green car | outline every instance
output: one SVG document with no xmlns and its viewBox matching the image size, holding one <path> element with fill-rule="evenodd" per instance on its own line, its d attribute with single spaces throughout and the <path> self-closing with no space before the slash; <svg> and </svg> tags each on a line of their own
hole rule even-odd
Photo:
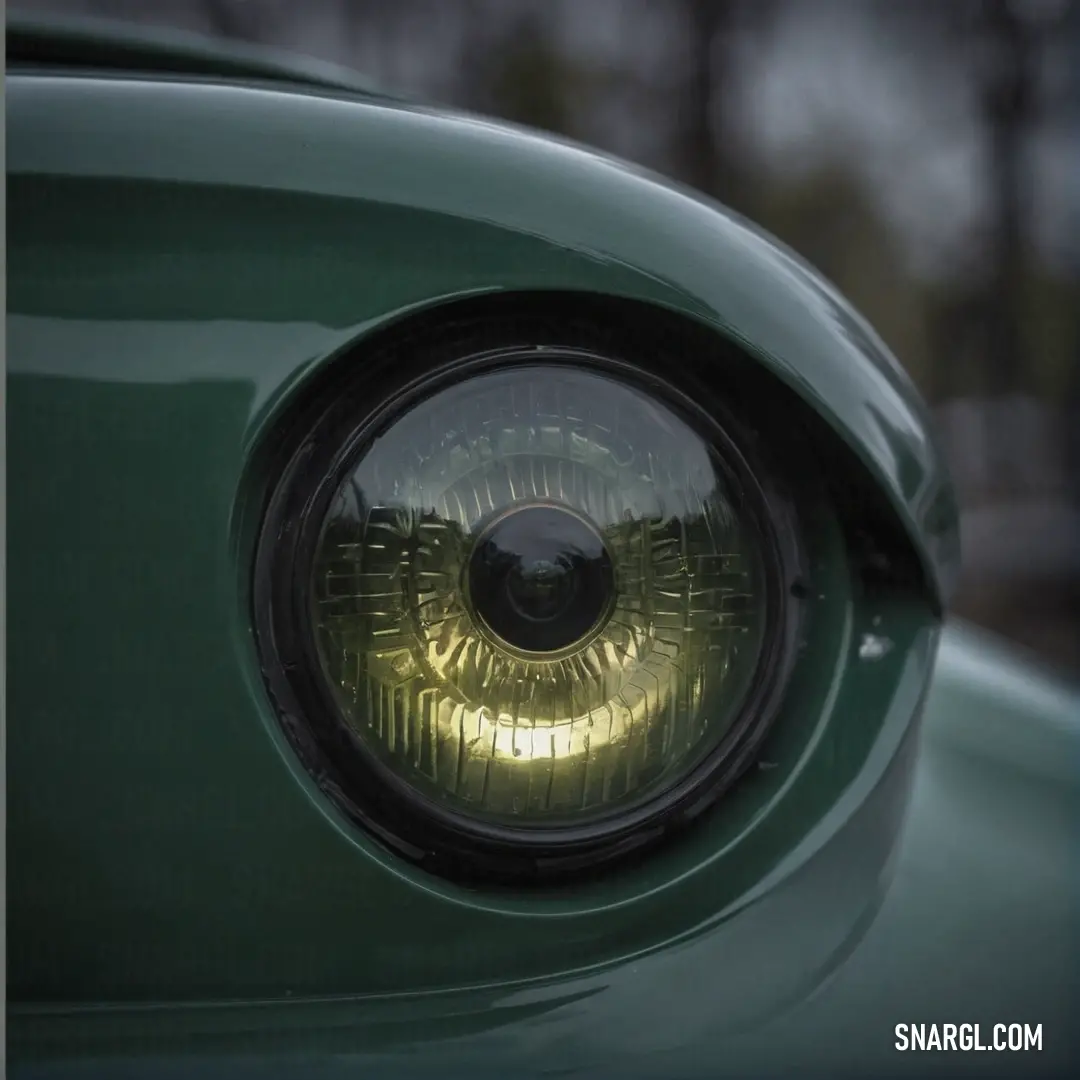
<svg viewBox="0 0 1080 1080">
<path fill-rule="evenodd" d="M 7 27 L 8 802 L 7 1049 L 11 1077 L 656 1077 L 1058 1073 L 1077 1063 L 1080 776 L 1080 692 L 992 639 L 944 617 L 959 558 L 957 505 L 924 404 L 874 331 L 808 265 L 742 220 L 690 191 L 591 151 L 478 118 L 395 99 L 346 75 L 252 51 L 78 26 Z"/>
</svg>

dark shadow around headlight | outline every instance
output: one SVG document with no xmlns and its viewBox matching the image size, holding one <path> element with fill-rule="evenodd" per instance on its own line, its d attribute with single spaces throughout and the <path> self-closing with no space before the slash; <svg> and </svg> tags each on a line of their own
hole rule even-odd
<svg viewBox="0 0 1080 1080">
<path fill-rule="evenodd" d="M 321 476 L 304 478 L 291 534 L 295 542 L 289 627 L 307 645 L 304 758 L 318 776 L 326 763 L 342 776 L 332 786 L 383 839 L 401 839 L 418 859 L 447 839 L 455 867 L 475 845 L 497 877 L 500 852 L 529 851 L 545 865 L 557 865 L 563 849 L 586 856 L 620 846 L 680 802 L 733 777 L 724 760 L 744 755 L 770 717 L 759 702 L 775 669 L 784 589 L 762 494 L 736 448 L 705 414 L 634 370 L 593 356 L 522 350 L 424 382 L 375 419 L 362 420 Z"/>
</svg>

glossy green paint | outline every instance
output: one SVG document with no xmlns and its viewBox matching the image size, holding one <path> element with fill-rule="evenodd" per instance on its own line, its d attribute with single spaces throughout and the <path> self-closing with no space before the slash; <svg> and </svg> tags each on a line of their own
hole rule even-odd
<svg viewBox="0 0 1080 1080">
<path fill-rule="evenodd" d="M 9 842 L 9 1049 L 22 1075 L 315 1075 L 586 1072 L 673 1077 L 813 1066 L 896 1066 L 891 1026 L 908 1018 L 1043 1022 L 1049 1062 L 1063 1060 L 1074 979 L 1068 951 L 1077 897 L 1069 860 L 1076 816 L 1077 693 L 952 630 L 931 683 L 939 630 L 933 602 L 955 567 L 955 511 L 917 399 L 869 330 L 801 265 L 719 210 L 605 159 L 470 119 L 352 99 L 183 78 L 156 80 L 22 75 L 8 78 Z M 810 522 L 809 544 L 819 572 L 810 643 L 758 771 L 681 843 L 601 883 L 536 895 L 463 891 L 410 870 L 338 819 L 283 745 L 256 667 L 245 590 L 253 522 L 252 455 L 299 386 L 348 347 L 415 310 L 483 293 L 558 289 L 627 297 L 675 310 L 741 342 L 827 418 L 882 486 L 930 574 L 927 596 L 862 592 L 827 507 Z M 885 656 L 859 660 L 865 634 L 888 638 Z M 921 747 L 916 716 L 931 686 Z"/>
<path fill-rule="evenodd" d="M 874 902 L 908 789 L 904 754 L 932 662 L 938 626 L 925 599 L 859 596 L 832 516 L 823 510 L 808 532 L 820 593 L 811 603 L 814 632 L 764 752 L 764 767 L 684 842 L 664 849 L 639 868 L 586 887 L 519 895 L 458 889 L 404 866 L 338 820 L 285 747 L 259 677 L 244 586 L 252 552 L 242 519 L 250 426 L 259 418 L 252 381 L 267 356 L 227 327 L 194 333 L 184 321 L 48 319 L 13 311 L 9 319 L 10 609 L 20 632 L 11 641 L 9 852 L 12 997 L 17 999 L 89 1001 L 392 993 L 524 980 L 607 964 L 683 938 L 754 903 L 853 817 L 864 818 L 865 842 L 850 850 L 843 899 L 798 962 L 760 982 L 761 1009 L 803 987 L 857 928 Z M 15 191 L 27 230 L 14 240 L 12 264 L 24 265 L 26 233 L 54 235 L 27 192 Z M 866 633 L 888 633 L 894 650 L 873 665 L 852 662 Z M 179 379 L 188 364 L 216 363 L 233 377 Z M 46 373 L 59 357 L 86 372 Z M 115 246 L 104 257 L 110 267 L 128 263 Z M 156 368 L 165 359 L 171 380 L 161 381 Z"/>
<path fill-rule="evenodd" d="M 205 299 L 192 289 L 228 289 L 215 300 L 233 321 L 313 324 L 343 344 L 376 322 L 434 301 L 492 292 L 562 289 L 632 298 L 667 308 L 715 328 L 755 355 L 829 421 L 881 484 L 921 556 L 939 599 L 949 591 L 958 561 L 956 505 L 924 407 L 902 369 L 866 323 L 812 270 L 741 220 L 683 190 L 603 156 L 478 119 L 352 98 L 194 80 L 93 79 L 42 75 L 9 80 L 9 171 L 38 188 L 39 213 L 80 214 L 67 224 L 71 259 L 96 258 L 111 208 L 121 199 L 156 231 L 129 237 L 127 290 L 138 289 L 147 311 L 162 319 L 181 318 Z M 69 317 L 109 315 L 119 302 L 112 281 L 103 277 L 70 300 Z M 149 277 L 135 270 L 163 246 L 170 255 Z M 322 336 L 313 363 L 332 339 Z M 218 273 L 205 275 L 209 258 Z"/>
<path fill-rule="evenodd" d="M 762 1008 L 754 993 L 765 975 L 783 972 L 798 954 L 776 931 L 784 926 L 808 948 L 816 935 L 830 931 L 845 898 L 840 879 L 860 838 L 841 831 L 790 879 L 737 919 L 715 922 L 688 941 L 596 971 L 533 984 L 432 995 L 185 1007 L 17 1010 L 9 1020 L 9 1053 L 22 1077 L 213 1076 L 275 1077 L 568 1075 L 657 1078 L 783 1074 L 874 1075 L 1060 1075 L 1076 1058 L 1078 887 L 1075 857 L 1080 812 L 1075 767 L 1080 757 L 1080 692 L 989 639 L 956 625 L 946 630 L 925 711 L 913 797 L 882 905 L 832 965 L 832 975 L 813 993 L 795 994 Z M 893 1027 L 901 1023 L 979 1022 L 1042 1023 L 1043 1051 L 1038 1054 L 900 1054 L 893 1049 Z"/>
<path fill-rule="evenodd" d="M 54 68 L 101 72 L 224 77 L 344 91 L 381 99 L 392 97 L 353 71 L 328 63 L 234 41 L 222 45 L 201 35 L 163 29 L 154 31 L 98 18 L 41 19 L 29 13 L 7 17 L 7 56 L 21 67 Z"/>
</svg>

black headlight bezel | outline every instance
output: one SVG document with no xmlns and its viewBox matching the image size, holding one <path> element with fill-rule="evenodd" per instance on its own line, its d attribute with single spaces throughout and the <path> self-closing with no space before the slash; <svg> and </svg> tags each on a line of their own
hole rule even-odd
<svg viewBox="0 0 1080 1080">
<path fill-rule="evenodd" d="M 545 882 L 594 872 L 627 855 L 644 850 L 710 809 L 751 765 L 781 703 L 799 638 L 805 569 L 795 510 L 770 468 L 756 458 L 753 435 L 726 410 L 719 396 L 704 406 L 657 372 L 671 370 L 674 357 L 659 356 L 631 337 L 518 319 L 478 319 L 389 338 L 360 359 L 339 364 L 335 376 L 318 389 L 277 447 L 269 495 L 256 548 L 253 578 L 253 623 L 264 679 L 288 742 L 315 781 L 340 812 L 398 854 L 437 874 L 456 880 L 511 884 Z M 521 829 L 470 818 L 420 797 L 409 784 L 370 756 L 342 718 L 320 668 L 307 601 L 320 525 L 343 476 L 371 439 L 414 403 L 453 380 L 491 370 L 536 363 L 584 367 L 612 375 L 671 406 L 707 438 L 736 477 L 746 503 L 741 507 L 760 539 L 767 578 L 765 638 L 753 681 L 740 715 L 720 745 L 694 769 L 642 805 L 579 825 Z"/>
</svg>

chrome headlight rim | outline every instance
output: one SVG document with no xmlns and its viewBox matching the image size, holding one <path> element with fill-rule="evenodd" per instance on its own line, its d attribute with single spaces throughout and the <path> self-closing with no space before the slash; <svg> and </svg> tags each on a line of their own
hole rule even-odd
<svg viewBox="0 0 1080 1080">
<path fill-rule="evenodd" d="M 285 735 L 301 762 L 341 813 L 396 852 L 446 878 L 510 883 L 554 879 L 597 869 L 656 842 L 713 806 L 750 765 L 780 705 L 792 665 L 799 605 L 790 601 L 801 575 L 798 547 L 767 469 L 753 459 L 752 438 L 736 419 L 725 414 L 722 400 L 702 405 L 673 383 L 655 374 L 656 358 L 634 357 L 632 348 L 612 350 L 559 343 L 558 335 L 545 344 L 492 344 L 482 324 L 469 342 L 442 343 L 437 334 L 414 346 L 414 374 L 386 376 L 386 365 L 354 367 L 339 377 L 295 429 L 271 493 L 257 544 L 253 584 L 255 635 L 265 679 Z M 736 483 L 741 496 L 740 510 L 759 541 L 765 581 L 765 632 L 754 675 L 738 716 L 719 744 L 693 768 L 638 806 L 616 808 L 581 825 L 517 826 L 470 817 L 429 799 L 370 754 L 345 722 L 323 676 L 308 607 L 311 576 L 322 523 L 343 478 L 375 438 L 414 405 L 456 381 L 492 372 L 537 365 L 566 367 L 606 375 L 670 407 L 701 436 Z"/>
</svg>

